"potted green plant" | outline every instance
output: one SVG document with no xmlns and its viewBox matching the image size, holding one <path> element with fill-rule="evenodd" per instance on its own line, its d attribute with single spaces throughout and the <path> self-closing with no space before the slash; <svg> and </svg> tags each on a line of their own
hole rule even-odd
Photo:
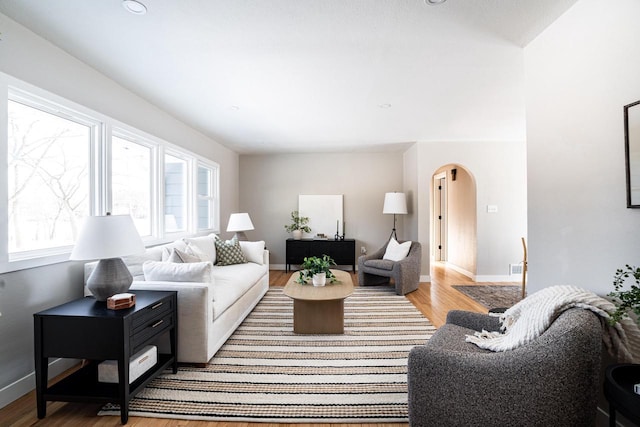
<svg viewBox="0 0 640 427">
<path fill-rule="evenodd" d="M 307 225 L 309 222 L 309 217 L 301 217 L 298 211 L 291 211 L 291 225 L 285 225 L 284 227 L 286 231 L 292 233 L 295 240 L 300 240 L 302 236 L 302 231 L 309 233 L 312 229 Z"/>
<path fill-rule="evenodd" d="M 615 291 L 608 294 L 609 296 L 613 297 L 614 303 L 616 307 L 616 311 L 611 315 L 610 322 L 612 325 L 618 322 L 623 318 L 628 316 L 628 312 L 632 310 L 638 316 L 637 320 L 640 324 L 640 267 L 633 267 L 627 264 L 624 269 L 618 269 L 615 274 L 613 283 Z M 622 290 L 625 282 L 628 277 L 633 277 L 636 285 L 632 285 L 628 290 Z"/>
<path fill-rule="evenodd" d="M 332 258 L 325 254 L 321 257 L 305 257 L 301 266 L 301 270 L 297 282 L 301 284 L 307 283 L 307 280 L 311 279 L 314 286 L 325 286 L 327 278 L 331 279 L 331 283 L 335 281 L 335 275 L 330 270 L 331 266 L 335 266 L 336 264 Z"/>
</svg>

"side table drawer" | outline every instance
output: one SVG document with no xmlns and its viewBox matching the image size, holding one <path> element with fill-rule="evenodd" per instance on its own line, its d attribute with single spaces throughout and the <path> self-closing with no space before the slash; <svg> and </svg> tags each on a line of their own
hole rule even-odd
<svg viewBox="0 0 640 427">
<path fill-rule="evenodd" d="M 174 311 L 174 299 L 170 297 L 166 297 L 136 313 L 132 321 L 132 326 L 130 336 L 130 353 L 133 354 L 156 336 L 161 334 L 168 329 L 174 326 L 174 319 L 173 315 Z"/>
<path fill-rule="evenodd" d="M 173 298 L 165 298 L 136 313 L 132 321 L 132 335 L 134 335 L 143 329 L 145 329 L 152 320 L 166 316 L 167 313 L 172 313 L 173 309 Z"/>
<path fill-rule="evenodd" d="M 173 326 L 173 312 L 168 312 L 164 317 L 151 319 L 144 327 L 138 329 L 131 337 L 131 354 L 133 354 L 139 350 L 143 345 L 156 336 L 161 334 L 168 329 Z"/>
</svg>

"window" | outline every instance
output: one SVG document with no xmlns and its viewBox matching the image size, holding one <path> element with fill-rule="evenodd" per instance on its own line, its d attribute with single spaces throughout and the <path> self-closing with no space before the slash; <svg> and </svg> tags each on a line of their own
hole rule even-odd
<svg viewBox="0 0 640 427">
<path fill-rule="evenodd" d="M 165 154 L 164 169 L 164 204 L 165 232 L 176 232 L 186 230 L 187 226 L 187 187 L 188 175 L 187 162 L 183 159 L 177 157 L 170 154 Z"/>
<path fill-rule="evenodd" d="M 0 238 L 5 244 L 0 246 L 0 273 L 66 261 L 86 215 L 103 215 L 108 211 L 117 214 L 130 214 L 141 236 L 147 244 L 154 245 L 199 232 L 219 232 L 219 165 L 163 140 L 6 75 L 0 72 L 0 148 L 0 209 L 5 209 L 0 214 Z"/>
<path fill-rule="evenodd" d="M 197 230 L 209 229 L 213 229 L 215 220 L 214 214 L 215 208 L 214 182 L 218 180 L 214 178 L 214 169 L 203 165 L 198 165 L 197 172 Z"/>
<path fill-rule="evenodd" d="M 75 120 L 73 116 L 65 117 L 42 108 L 9 99 L 8 106 L 7 182 L 8 186 L 8 253 L 12 255 L 32 251 L 72 245 L 77 235 L 81 219 L 90 213 L 91 205 L 90 182 L 90 154 L 95 126 Z"/>
<path fill-rule="evenodd" d="M 112 210 L 113 214 L 130 214 L 138 231 L 142 237 L 152 236 L 152 148 L 117 136 L 113 136 L 111 148 L 111 178 Z"/>
</svg>

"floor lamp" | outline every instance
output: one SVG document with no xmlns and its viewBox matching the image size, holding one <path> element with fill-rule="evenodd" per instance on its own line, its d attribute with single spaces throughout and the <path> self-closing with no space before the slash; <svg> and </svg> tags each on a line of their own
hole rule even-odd
<svg viewBox="0 0 640 427">
<path fill-rule="evenodd" d="M 393 214 L 393 228 L 389 240 L 393 237 L 397 240 L 396 227 L 396 214 L 408 214 L 407 210 L 406 197 L 404 193 L 396 192 L 390 192 L 385 194 L 384 204 L 383 209 L 383 214 Z"/>
</svg>

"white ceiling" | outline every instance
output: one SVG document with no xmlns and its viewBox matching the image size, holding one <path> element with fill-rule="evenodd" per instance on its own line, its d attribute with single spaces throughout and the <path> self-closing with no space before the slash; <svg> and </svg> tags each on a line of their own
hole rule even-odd
<svg viewBox="0 0 640 427">
<path fill-rule="evenodd" d="M 417 0 L 143 0 L 149 13 L 139 17 L 122 9 L 120 0 L 0 0 L 0 11 L 191 126 L 240 153 L 330 151 L 394 148 L 413 141 L 490 140 L 521 140 L 525 139 L 523 47 L 578 0 L 450 0 L 436 7 Z"/>
</svg>

